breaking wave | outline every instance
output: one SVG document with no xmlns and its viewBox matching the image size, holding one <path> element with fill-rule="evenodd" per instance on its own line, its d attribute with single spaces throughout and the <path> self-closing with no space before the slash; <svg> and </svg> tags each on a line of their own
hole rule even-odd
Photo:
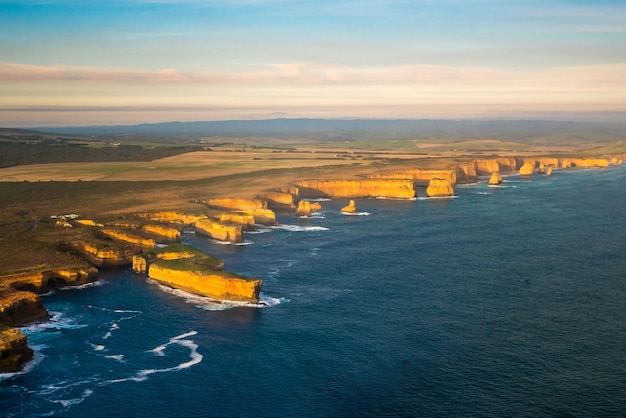
<svg viewBox="0 0 626 418">
<path fill-rule="evenodd" d="M 363 212 L 349 213 L 341 212 L 342 215 L 351 216 L 368 216 L 372 214 L 368 212 Z"/>
<path fill-rule="evenodd" d="M 329 228 L 318 226 L 309 226 L 289 225 L 282 225 L 274 227 L 276 229 L 280 229 L 292 232 L 301 232 L 322 231 L 326 231 L 330 230 Z"/>
</svg>

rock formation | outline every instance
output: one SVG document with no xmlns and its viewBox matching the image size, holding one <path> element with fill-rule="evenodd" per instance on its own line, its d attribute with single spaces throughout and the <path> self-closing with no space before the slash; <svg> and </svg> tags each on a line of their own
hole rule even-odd
<svg viewBox="0 0 626 418">
<path fill-rule="evenodd" d="M 108 268 L 129 265 L 132 263 L 132 257 L 142 251 L 140 247 L 127 245 L 117 242 L 93 239 L 86 240 L 80 239 L 73 239 L 60 242 L 57 247 L 62 251 L 70 251 L 82 257 L 91 264 L 100 268 Z"/>
<path fill-rule="evenodd" d="M 337 197 L 351 198 L 368 197 L 378 197 L 407 199 L 415 197 L 415 192 L 414 185 L 412 180 L 376 179 L 367 179 L 365 180 L 305 180 L 297 181 L 296 185 L 299 189 L 301 197 L 306 198 Z"/>
<path fill-rule="evenodd" d="M 432 197 L 445 197 L 454 195 L 454 189 L 450 183 L 446 180 L 442 179 L 432 179 L 429 183 L 428 188 L 427 186 L 426 192 L 427 196 Z"/>
<path fill-rule="evenodd" d="M 577 167 L 586 168 L 604 168 L 609 166 L 609 162 L 607 159 L 599 158 L 576 158 L 571 160 L 573 166 Z"/>
<path fill-rule="evenodd" d="M 456 184 L 457 180 L 457 173 L 455 169 L 414 169 L 410 170 L 406 170 L 390 172 L 377 173 L 368 175 L 367 178 L 372 179 L 396 179 L 413 180 L 414 184 L 420 186 L 427 186 L 430 180 L 434 178 L 446 179 L 452 184 Z"/>
<path fill-rule="evenodd" d="M 229 225 L 208 219 L 206 220 L 200 220 L 195 223 L 195 229 L 196 233 L 207 236 L 216 240 L 233 243 L 234 244 L 239 243 L 243 243 L 244 239 L 241 225 Z"/>
<path fill-rule="evenodd" d="M 494 171 L 491 176 L 488 183 L 490 185 L 501 185 L 503 182 L 502 176 L 500 175 L 499 171 Z"/>
<path fill-rule="evenodd" d="M 34 351 L 27 346 L 27 337 L 15 329 L 9 328 L 4 328 L 0 330 L 0 373 L 11 373 L 19 371 L 25 363 L 32 359 Z"/>
<path fill-rule="evenodd" d="M 153 237 L 158 242 L 181 242 L 181 233 L 177 228 L 173 228 L 168 226 L 155 224 L 148 224 L 143 226 L 142 226 L 141 230 L 143 233 Z"/>
<path fill-rule="evenodd" d="M 311 206 L 311 202 L 307 201 L 301 201 L 298 203 L 298 207 L 295 214 L 296 217 L 311 217 L 312 211 Z"/>
<path fill-rule="evenodd" d="M 255 231 L 255 217 L 251 214 L 239 212 L 232 212 L 230 213 L 224 213 L 212 214 L 211 217 L 218 220 L 220 222 L 225 223 L 236 224 L 241 225 L 243 230 L 248 231 Z"/>
<path fill-rule="evenodd" d="M 172 248 L 152 250 L 141 255 L 147 260 L 147 270 L 150 278 L 163 284 L 192 293 L 220 300 L 239 301 L 255 303 L 259 303 L 259 296 L 263 280 L 249 278 L 233 273 L 221 271 L 223 264 L 220 260 L 191 247 L 179 244 Z"/>
<path fill-rule="evenodd" d="M 549 166 L 546 171 L 546 176 L 550 176 L 552 175 L 553 167 L 551 166 Z"/>
<path fill-rule="evenodd" d="M 350 200 L 348 206 L 343 207 L 341 210 L 342 214 L 343 213 L 353 214 L 357 212 L 357 209 L 354 200 Z"/>
<path fill-rule="evenodd" d="M 33 322 L 42 320 L 48 318 L 48 313 L 43 305 L 39 296 L 31 292 L 25 291 L 21 291 L 10 288 L 7 288 L 0 291 L 0 325 L 5 327 L 18 326 Z"/>
<path fill-rule="evenodd" d="M 144 251 L 150 248 L 154 248 L 156 246 L 156 242 L 152 239 L 148 239 L 131 233 L 127 231 L 111 229 L 100 229 L 97 233 L 101 236 L 115 240 L 124 242 L 140 247 Z"/>
<path fill-rule="evenodd" d="M 519 172 L 520 176 L 526 176 L 528 177 L 533 175 L 534 170 L 534 166 L 533 164 L 529 162 L 525 162 L 523 166 L 520 168 Z"/>
<path fill-rule="evenodd" d="M 267 203 L 267 208 L 277 210 L 292 210 L 296 208 L 293 200 L 293 196 L 291 193 L 281 192 L 272 192 L 264 195 L 262 197 Z"/>
<path fill-rule="evenodd" d="M 253 211 L 261 209 L 267 209 L 267 202 L 260 200 L 247 199 L 237 198 L 216 198 L 203 201 L 207 206 L 220 208 L 237 210 L 242 211 Z"/>
<path fill-rule="evenodd" d="M 322 211 L 322 207 L 320 203 L 318 202 L 310 202 L 311 212 L 313 213 Z"/>
</svg>

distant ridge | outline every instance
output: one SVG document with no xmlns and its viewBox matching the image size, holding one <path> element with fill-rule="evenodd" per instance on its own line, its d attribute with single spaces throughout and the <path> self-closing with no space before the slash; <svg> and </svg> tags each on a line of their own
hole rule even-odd
<svg viewBox="0 0 626 418">
<path fill-rule="evenodd" d="M 623 131 L 626 125 L 618 123 L 572 122 L 544 120 L 439 120 L 423 119 L 417 120 L 403 119 L 298 119 L 276 118 L 278 119 L 180 122 L 170 122 L 130 125 L 58 127 L 44 127 L 32 129 L 47 133 L 81 135 L 155 135 L 230 136 L 296 136 L 356 134 L 383 134 L 395 137 L 403 137 L 424 134 L 441 134 L 452 133 L 472 136 L 483 135 L 548 134 L 554 132 L 596 131 Z"/>
</svg>

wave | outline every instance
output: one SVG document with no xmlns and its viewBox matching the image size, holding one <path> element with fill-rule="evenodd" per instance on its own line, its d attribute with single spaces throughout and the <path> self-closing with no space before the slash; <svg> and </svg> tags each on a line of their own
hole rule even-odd
<svg viewBox="0 0 626 418">
<path fill-rule="evenodd" d="M 89 288 L 93 287 L 97 287 L 101 286 L 105 284 L 105 281 L 101 280 L 96 280 L 96 281 L 75 286 L 65 286 L 58 289 L 61 290 L 65 291 L 70 290 L 80 290 Z"/>
<path fill-rule="evenodd" d="M 278 229 L 280 229 L 285 230 L 291 232 L 301 232 L 322 231 L 326 231 L 330 230 L 329 228 L 318 226 L 307 226 L 293 225 L 289 225 L 283 224 L 285 225 L 280 225 L 273 228 Z"/>
<path fill-rule="evenodd" d="M 415 201 L 419 199 L 418 197 L 408 198 L 397 198 L 389 197 L 379 196 L 375 198 L 379 200 L 386 200 L 405 201 Z"/>
<path fill-rule="evenodd" d="M 341 212 L 342 215 L 351 216 L 368 216 L 372 214 L 368 212 L 363 212 L 349 213 Z"/>
<path fill-rule="evenodd" d="M 265 233 L 272 232 L 272 229 L 270 228 L 265 227 L 261 227 L 257 225 L 254 231 L 245 231 L 245 234 L 261 234 Z"/>
<path fill-rule="evenodd" d="M 85 389 L 83 392 L 81 397 L 72 399 L 62 400 L 64 399 L 58 400 L 53 400 L 50 402 L 61 404 L 64 408 L 68 408 L 72 406 L 80 403 L 93 394 L 93 390 L 89 389 Z"/>
<path fill-rule="evenodd" d="M 332 201 L 332 199 L 328 198 L 309 198 L 311 199 L 305 198 L 307 199 L 301 199 L 304 201 L 315 202 L 319 202 Z"/>
<path fill-rule="evenodd" d="M 10 379 L 17 376 L 25 375 L 31 372 L 37 365 L 41 363 L 45 356 L 41 352 L 49 346 L 43 344 L 39 345 L 28 345 L 34 352 L 33 358 L 23 366 L 21 371 L 10 373 L 0 373 L 0 382 Z"/>
<path fill-rule="evenodd" d="M 156 246 L 158 248 L 166 248 L 169 246 L 166 244 L 157 243 Z"/>
<path fill-rule="evenodd" d="M 77 324 L 75 318 L 71 318 L 65 317 L 64 313 L 58 312 L 50 312 L 51 316 L 47 321 L 32 324 L 22 327 L 17 327 L 25 333 L 34 333 L 46 330 L 55 329 L 59 330 L 64 329 L 78 329 L 88 327 L 84 324 Z"/>
<path fill-rule="evenodd" d="M 103 357 L 116 360 L 122 363 L 124 363 L 124 355 L 122 354 L 118 354 L 120 355 L 106 355 Z"/>
<path fill-rule="evenodd" d="M 481 195 L 493 195 L 493 192 L 477 192 L 474 194 Z"/>
</svg>

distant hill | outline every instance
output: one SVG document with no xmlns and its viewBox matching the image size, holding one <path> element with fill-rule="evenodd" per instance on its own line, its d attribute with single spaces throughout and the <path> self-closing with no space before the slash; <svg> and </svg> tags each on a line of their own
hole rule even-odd
<svg viewBox="0 0 626 418">
<path fill-rule="evenodd" d="M 158 136 L 243 136 L 247 137 L 256 136 L 284 137 L 295 136 L 328 140 L 332 138 L 340 140 L 352 136 L 362 137 L 369 136 L 399 138 L 457 137 L 516 137 L 543 136 L 558 133 L 598 132 L 611 133 L 625 132 L 626 124 L 582 122 L 570 122 L 539 120 L 418 120 L 336 119 L 268 119 L 259 120 L 200 121 L 194 122 L 172 122 L 117 126 L 45 127 L 34 128 L 42 132 L 71 135 L 123 136 L 129 135 Z"/>
</svg>

